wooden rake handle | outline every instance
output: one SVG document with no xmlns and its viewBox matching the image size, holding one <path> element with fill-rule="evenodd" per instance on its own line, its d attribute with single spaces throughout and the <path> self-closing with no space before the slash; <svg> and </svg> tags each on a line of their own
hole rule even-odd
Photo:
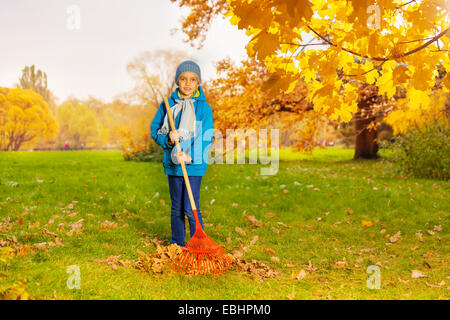
<svg viewBox="0 0 450 320">
<path fill-rule="evenodd" d="M 184 161 L 182 159 L 180 162 L 182 169 L 183 174 L 189 197 L 191 205 L 193 211 L 197 226 L 196 228 L 201 227 L 198 216 L 197 210 L 192 192 L 187 172 Z M 166 111 L 169 119 L 170 126 L 172 130 L 176 130 L 175 125 L 172 114 L 170 110 L 170 106 L 166 96 L 165 98 L 164 96 L 164 102 L 166 107 Z M 182 151 L 178 141 L 176 141 L 176 145 L 178 152 Z"/>
</svg>

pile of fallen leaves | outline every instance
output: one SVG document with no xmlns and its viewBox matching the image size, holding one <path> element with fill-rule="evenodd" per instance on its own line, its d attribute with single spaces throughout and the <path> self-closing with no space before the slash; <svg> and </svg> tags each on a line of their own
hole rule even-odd
<svg viewBox="0 0 450 320">
<path fill-rule="evenodd" d="M 250 263 L 242 259 L 234 257 L 230 270 L 242 271 L 250 274 L 259 276 L 263 278 L 274 278 L 278 276 L 278 272 L 272 269 L 263 263 L 254 259 L 252 259 Z"/>
<path fill-rule="evenodd" d="M 151 272 L 157 274 L 161 274 L 168 271 L 170 265 L 181 252 L 182 251 L 181 247 L 176 244 L 172 244 L 165 246 L 157 244 L 156 251 L 152 253 L 145 253 L 138 249 L 139 259 L 133 263 L 134 268 L 147 272 Z M 230 266 L 230 270 L 239 271 L 266 278 L 273 278 L 279 274 L 263 263 L 256 260 L 249 262 L 239 258 L 234 257 L 230 255 L 232 259 L 232 265 Z"/>
<path fill-rule="evenodd" d="M 167 246 L 164 246 L 157 244 L 156 251 L 153 253 L 145 253 L 140 250 L 137 251 L 140 256 L 139 256 L 138 260 L 133 263 L 134 268 L 147 272 L 160 273 L 167 269 L 179 253 L 181 253 L 181 247 L 176 244 L 171 244 Z"/>
</svg>

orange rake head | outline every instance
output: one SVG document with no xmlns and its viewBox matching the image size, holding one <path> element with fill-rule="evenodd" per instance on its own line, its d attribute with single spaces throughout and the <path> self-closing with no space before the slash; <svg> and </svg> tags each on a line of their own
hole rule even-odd
<svg viewBox="0 0 450 320">
<path fill-rule="evenodd" d="M 231 257 L 224 252 L 222 248 L 218 245 L 209 237 L 206 234 L 199 223 L 196 226 L 196 232 L 179 254 L 175 259 L 171 266 L 176 272 L 195 275 L 215 274 L 219 274 L 227 271 L 230 266 L 232 261 Z"/>
</svg>

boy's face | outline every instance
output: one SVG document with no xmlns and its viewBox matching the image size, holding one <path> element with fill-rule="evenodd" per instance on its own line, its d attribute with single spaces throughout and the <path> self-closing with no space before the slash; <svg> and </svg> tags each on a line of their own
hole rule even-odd
<svg viewBox="0 0 450 320">
<path fill-rule="evenodd" d="M 198 78 L 196 74 L 192 72 L 184 72 L 179 76 L 178 81 L 179 91 L 180 89 L 181 94 L 187 97 L 191 97 L 195 92 L 196 91 L 199 84 Z"/>
</svg>

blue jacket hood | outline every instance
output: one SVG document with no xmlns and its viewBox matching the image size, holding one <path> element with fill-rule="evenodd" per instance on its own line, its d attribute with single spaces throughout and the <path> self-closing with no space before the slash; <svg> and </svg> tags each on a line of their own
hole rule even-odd
<svg viewBox="0 0 450 320">
<path fill-rule="evenodd" d="M 197 97 L 193 97 L 193 99 L 198 100 L 202 100 L 206 101 L 206 97 L 200 85 L 198 88 L 199 92 L 200 90 L 200 95 Z M 175 99 L 179 99 L 177 100 L 183 99 L 178 96 L 179 88 L 178 88 L 171 94 L 170 98 L 175 102 Z"/>
</svg>

